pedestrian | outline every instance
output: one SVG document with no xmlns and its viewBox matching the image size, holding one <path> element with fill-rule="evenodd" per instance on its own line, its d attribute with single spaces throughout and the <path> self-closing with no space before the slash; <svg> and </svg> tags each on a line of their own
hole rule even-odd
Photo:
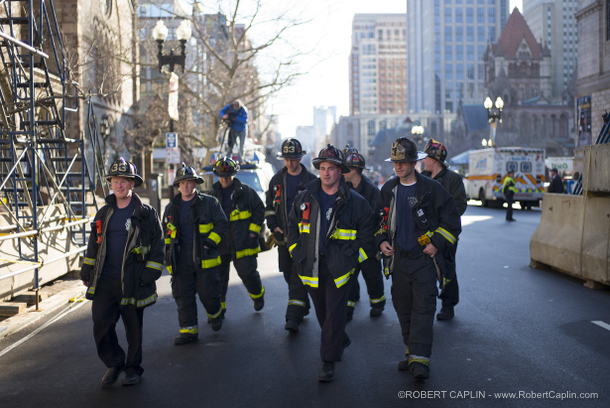
<svg viewBox="0 0 610 408">
<path fill-rule="evenodd" d="M 299 275 L 313 301 L 317 318 L 321 329 L 320 355 L 322 360 L 322 367 L 318 375 L 318 380 L 327 382 L 334 379 L 335 362 L 340 361 L 344 350 L 351 342 L 345 331 L 347 316 L 347 299 L 350 277 L 359 263 L 367 259 L 367 253 L 371 253 L 373 244 L 374 223 L 372 210 L 364 198 L 349 189 L 342 176 L 350 170 L 345 166 L 342 152 L 329 144 L 313 161 L 314 167 L 320 171 L 320 178 L 307 182 L 305 190 L 298 194 L 289 217 L 288 245 L 293 262 L 293 271 Z"/>
<path fill-rule="evenodd" d="M 138 383 L 142 374 L 143 314 L 145 308 L 154 304 L 158 298 L 155 281 L 161 276 L 163 265 L 163 237 L 159 216 L 154 208 L 141 202 L 141 198 L 132 190 L 143 182 L 134 164 L 121 157 L 112 164 L 106 178 L 113 193 L 106 197 L 106 204 L 95 215 L 80 277 L 87 289 L 86 298 L 92 301 L 93 332 L 98 356 L 106 366 L 107 370 L 101 381 L 102 388 L 112 386 L 118 379 L 121 372 L 125 372 L 122 384 L 127 386 Z M 128 346 L 127 354 L 119 344 L 116 331 L 116 324 L 122 318 Z"/>
<path fill-rule="evenodd" d="M 244 145 L 247 134 L 248 113 L 247 109 L 240 100 L 235 100 L 235 101 L 225 106 L 219 113 L 220 117 L 229 122 L 230 132 L 228 143 L 227 157 L 232 157 L 232 152 L 234 144 L 235 144 L 239 138 L 239 160 L 242 161 L 244 152 Z"/>
<path fill-rule="evenodd" d="M 551 181 L 547 191 L 549 193 L 563 194 L 564 192 L 563 183 L 562 178 L 558 175 L 558 171 L 556 168 L 552 168 L 554 169 L 551 169 Z"/>
<path fill-rule="evenodd" d="M 426 170 L 420 173 L 439 182 L 452 197 L 456 206 L 459 215 L 462 216 L 466 210 L 467 206 L 467 199 L 464 184 L 461 176 L 453 171 L 448 170 L 449 166 L 446 160 L 448 152 L 445 146 L 441 143 L 431 138 L 427 143 L 424 151 L 428 156 L 422 160 Z M 454 307 L 459 303 L 459 290 L 456 271 L 456 254 L 458 241 L 454 245 L 450 246 L 444 251 L 445 265 L 453 279 L 445 281 L 445 285 L 440 297 L 442 301 L 442 307 L 440 312 L 436 316 L 438 320 L 451 320 L 454 316 Z"/>
<path fill-rule="evenodd" d="M 350 280 L 350 288 L 348 296 L 347 321 L 352 319 L 356 301 L 360 298 L 360 287 L 358 281 L 358 276 L 361 269 L 362 275 L 366 284 L 371 309 L 368 314 L 372 317 L 377 317 L 381 315 L 384 309 L 386 301 L 384 293 L 384 284 L 381 263 L 376 256 L 377 252 L 374 247 L 371 252 L 367 254 L 367 259 L 356 267 L 353 277 Z M 346 153 L 345 164 L 351 171 L 344 176 L 348 186 L 362 196 L 372 206 L 376 205 L 379 194 L 379 190 L 367 176 L 362 173 L 366 167 L 364 157 L 354 149 L 349 150 L 346 146 L 343 153 Z"/>
<path fill-rule="evenodd" d="M 444 266 L 444 252 L 456 243 L 461 229 L 459 214 L 449 193 L 436 181 L 421 175 L 415 169 L 416 163 L 426 157 L 425 153 L 417 152 L 415 143 L 402 136 L 394 142 L 391 149 L 391 156 L 387 161 L 393 161 L 396 176 L 385 183 L 382 188 L 377 206 L 379 212 L 383 213 L 378 231 L 375 235 L 375 242 L 379 247 L 384 256 L 384 266 L 392 276 L 392 298 L 402 330 L 403 341 L 406 346 L 406 359 L 398 364 L 399 370 L 409 370 L 415 379 L 429 379 L 433 334 L 433 325 L 437 292 L 436 280 L 442 286 L 448 272 Z"/>
<path fill-rule="evenodd" d="M 255 312 L 264 308 L 264 288 L 257 267 L 257 253 L 260 252 L 259 239 L 260 230 L 264 221 L 264 204 L 254 189 L 240 181 L 236 176 L 239 170 L 239 165 L 226 156 L 213 163 L 213 172 L 220 179 L 212 187 L 211 194 L 218 199 L 229 222 L 229 226 L 226 238 L 221 242 L 220 249 L 221 264 L 220 269 L 222 314 L 226 314 L 226 295 L 228 286 L 231 261 L 254 303 Z"/>
<path fill-rule="evenodd" d="M 197 185 L 204 182 L 193 167 L 184 164 L 178 170 L 173 185 L 179 188 L 179 192 L 164 209 L 163 226 L 165 234 L 166 254 L 165 262 L 171 277 L 172 294 L 177 304 L 179 328 L 179 336 L 174 339 L 174 345 L 184 345 L 198 340 L 198 331 L 197 294 L 204 307 L 213 332 L 222 328 L 221 289 L 218 266 L 220 265 L 219 245 L 224 240 L 228 226 L 228 222 L 217 199 L 197 191 Z"/>
<path fill-rule="evenodd" d="M 285 166 L 272 177 L 266 197 L 266 208 L 265 215 L 268 228 L 273 234 L 278 250 L 278 259 L 279 269 L 282 273 L 287 284 L 289 298 L 286 313 L 285 329 L 292 333 L 298 332 L 300 324 L 305 316 L 309 313 L 310 304 L 306 288 L 297 273 L 293 272 L 293 263 L 286 242 L 288 230 L 288 218 L 293 206 L 294 199 L 299 192 L 305 189 L 305 184 L 312 180 L 317 179 L 315 175 L 308 171 L 301 163 L 302 157 L 307 153 L 302 148 L 301 142 L 294 138 L 287 138 L 283 143 L 277 157 L 283 159 Z"/>
<path fill-rule="evenodd" d="M 513 217 L 513 210 L 512 206 L 514 198 L 514 195 L 517 191 L 515 182 L 513 178 L 515 174 L 514 170 L 509 170 L 504 180 L 502 187 L 502 191 L 504 196 L 507 203 L 506 221 L 510 221 L 511 222 L 516 221 Z"/>
</svg>

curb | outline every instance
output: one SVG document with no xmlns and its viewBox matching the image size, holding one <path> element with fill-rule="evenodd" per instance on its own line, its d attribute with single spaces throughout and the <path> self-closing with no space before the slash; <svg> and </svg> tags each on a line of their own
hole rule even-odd
<svg viewBox="0 0 610 408">
<path fill-rule="evenodd" d="M 4 320 L 0 324 L 0 340 L 14 333 L 30 324 L 35 322 L 50 314 L 59 308 L 75 301 L 85 301 L 84 297 L 86 289 L 80 281 L 75 281 L 74 286 L 63 290 L 53 295 L 39 303 L 39 309 L 37 312 L 35 306 L 28 307 L 24 312 Z"/>
</svg>

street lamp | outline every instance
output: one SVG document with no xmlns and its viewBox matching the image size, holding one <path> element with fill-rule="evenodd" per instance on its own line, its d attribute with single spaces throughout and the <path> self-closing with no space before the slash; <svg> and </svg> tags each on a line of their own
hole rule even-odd
<svg viewBox="0 0 610 408">
<path fill-rule="evenodd" d="M 169 32 L 163 21 L 159 19 L 152 31 L 152 35 L 158 44 L 158 56 L 159 70 L 165 65 L 169 65 L 170 72 L 174 72 L 174 68 L 176 64 L 182 67 L 182 72 L 184 72 L 186 55 L 185 53 L 186 47 L 186 43 L 191 36 L 192 30 L 191 31 L 190 21 L 186 20 L 182 21 L 176 31 L 176 35 L 179 41 L 180 41 L 181 51 L 179 55 L 174 55 L 174 49 L 171 49 L 169 55 L 163 55 L 163 44 L 167 38 Z"/>
<path fill-rule="evenodd" d="M 420 125 L 416 125 L 412 127 L 411 132 L 413 136 L 413 139 L 418 143 L 423 140 L 422 136 L 424 132 L 424 127 Z"/>
<path fill-rule="evenodd" d="M 490 147 L 495 147 L 496 143 L 495 144 L 497 123 L 498 122 L 502 123 L 502 110 L 504 106 L 504 103 L 501 97 L 498 97 L 495 102 L 495 111 L 492 110 L 494 104 L 493 104 L 491 99 L 488 95 L 484 102 L 484 106 L 487 110 L 488 117 L 488 121 L 490 125 L 490 140 L 486 144 Z M 485 146 L 485 144 L 482 145 Z"/>
</svg>

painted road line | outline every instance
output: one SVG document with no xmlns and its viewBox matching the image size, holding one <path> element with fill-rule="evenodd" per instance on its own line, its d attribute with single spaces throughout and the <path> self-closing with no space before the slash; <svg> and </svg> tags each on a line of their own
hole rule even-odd
<svg viewBox="0 0 610 408">
<path fill-rule="evenodd" d="M 610 331 L 610 325 L 602 321 L 591 321 L 592 323 L 597 325 L 609 331 Z"/>
</svg>

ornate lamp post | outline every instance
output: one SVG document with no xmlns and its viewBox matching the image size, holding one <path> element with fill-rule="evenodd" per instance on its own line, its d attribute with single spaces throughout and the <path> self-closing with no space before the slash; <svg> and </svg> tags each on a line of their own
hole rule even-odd
<svg viewBox="0 0 610 408">
<path fill-rule="evenodd" d="M 493 104 L 491 99 L 488 95 L 484 102 L 484 106 L 487 110 L 488 116 L 488 121 L 490 125 L 490 140 L 485 143 L 482 142 L 483 146 L 495 147 L 496 145 L 495 138 L 496 140 L 496 134 L 497 122 L 502 123 L 502 108 L 504 107 L 504 103 L 501 97 L 498 97 L 495 102 L 495 106 L 496 110 L 492 110 L 494 104 Z"/>
</svg>

